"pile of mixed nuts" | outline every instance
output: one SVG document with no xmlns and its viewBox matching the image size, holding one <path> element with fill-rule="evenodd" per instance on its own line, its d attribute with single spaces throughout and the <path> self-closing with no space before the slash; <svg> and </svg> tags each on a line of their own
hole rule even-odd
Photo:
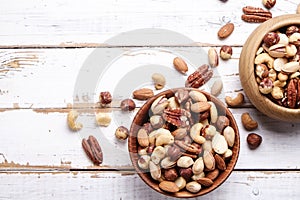
<svg viewBox="0 0 300 200">
<path fill-rule="evenodd" d="M 300 66 L 300 25 L 293 25 L 292 26 L 284 27 L 279 30 L 267 33 L 264 37 L 261 46 L 258 50 L 255 59 L 255 71 L 257 83 L 258 83 L 260 92 L 270 98 L 271 100 L 279 105 L 290 108 L 299 108 L 300 106 Z"/>
<path fill-rule="evenodd" d="M 231 159 L 233 154 L 232 149 L 236 141 L 236 133 L 229 118 L 227 117 L 225 108 L 218 105 L 213 102 L 208 94 L 197 90 L 187 89 L 179 89 L 170 96 L 163 95 L 156 98 L 151 105 L 148 121 L 143 124 L 136 131 L 137 136 L 138 156 L 137 164 L 142 171 L 150 174 L 153 180 L 157 181 L 161 190 L 172 193 L 178 192 L 182 190 L 186 190 L 192 193 L 197 193 L 203 188 L 207 188 L 212 186 L 217 177 L 226 170 L 227 166 Z"/>
</svg>

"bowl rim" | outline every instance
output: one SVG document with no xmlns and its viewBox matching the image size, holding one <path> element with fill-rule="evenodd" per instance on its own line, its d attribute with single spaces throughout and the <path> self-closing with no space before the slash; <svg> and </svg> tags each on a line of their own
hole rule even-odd
<svg viewBox="0 0 300 200">
<path fill-rule="evenodd" d="M 270 31 L 274 31 L 289 25 L 300 25 L 300 14 L 287 14 L 272 18 L 261 24 L 251 33 L 244 44 L 240 55 L 239 64 L 239 74 L 241 83 L 245 93 L 250 100 L 253 105 L 260 111 L 270 117 L 277 120 L 293 122 L 300 122 L 300 108 L 296 109 L 283 107 L 275 103 L 270 99 L 264 95 L 259 92 L 258 84 L 255 79 L 254 66 L 254 61 L 256 54 L 256 52 L 260 46 L 264 35 Z M 249 47 L 256 50 L 249 51 Z M 284 113 L 288 113 L 290 115 L 284 115 Z M 247 88 L 253 88 L 251 90 Z"/>
<path fill-rule="evenodd" d="M 128 147 L 130 158 L 135 170 L 138 174 L 141 179 L 151 188 L 156 191 L 162 194 L 173 197 L 182 198 L 190 198 L 204 195 L 214 190 L 225 182 L 232 172 L 237 162 L 240 150 L 240 136 L 238 126 L 232 113 L 222 101 L 208 93 L 199 89 L 182 87 L 180 88 L 174 88 L 163 91 L 150 98 L 139 110 L 136 114 L 132 122 L 129 133 L 128 142 Z M 169 193 L 161 190 L 158 186 L 159 182 L 152 179 L 150 175 L 146 172 L 140 169 L 137 164 L 138 157 L 137 150 L 138 145 L 137 142 L 137 132 L 141 125 L 140 123 L 136 124 L 136 121 L 140 120 L 141 115 L 145 113 L 145 107 L 147 110 L 146 112 L 150 109 L 152 102 L 157 98 L 162 95 L 173 96 L 178 89 L 185 89 L 189 91 L 195 90 L 196 91 L 200 91 L 206 95 L 216 104 L 217 108 L 221 107 L 220 109 L 225 108 L 226 115 L 230 120 L 230 125 L 234 128 L 235 132 L 235 142 L 232 148 L 233 153 L 232 157 L 227 166 L 227 170 L 223 171 L 221 175 L 219 175 L 218 180 L 215 185 L 213 185 L 210 187 L 201 189 L 198 193 L 191 193 L 185 190 L 174 193 Z M 145 122 L 145 116 L 141 121 Z"/>
</svg>

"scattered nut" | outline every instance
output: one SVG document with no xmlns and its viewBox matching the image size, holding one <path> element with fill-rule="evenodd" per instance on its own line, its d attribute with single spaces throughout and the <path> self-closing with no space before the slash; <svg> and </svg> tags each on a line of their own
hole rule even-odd
<svg viewBox="0 0 300 200">
<path fill-rule="evenodd" d="M 215 48 L 210 48 L 208 51 L 208 60 L 211 67 L 217 67 L 219 63 L 219 58 L 217 52 Z"/>
<path fill-rule="evenodd" d="M 248 134 L 247 138 L 247 142 L 250 149 L 255 149 L 260 146 L 260 145 L 262 141 L 262 137 L 259 135 L 255 133 L 252 133 Z"/>
<path fill-rule="evenodd" d="M 134 101 L 131 99 L 125 99 L 121 101 L 120 106 L 121 110 L 124 111 L 130 111 L 134 110 L 136 106 Z"/>
<path fill-rule="evenodd" d="M 96 165 L 100 165 L 103 161 L 103 153 L 99 144 L 97 140 L 94 136 L 91 135 L 87 138 L 89 139 L 83 139 L 82 142 L 82 146 L 85 152 L 92 162 Z"/>
<path fill-rule="evenodd" d="M 128 135 L 129 135 L 129 131 L 126 127 L 122 126 L 120 126 L 116 129 L 115 134 L 116 138 L 121 139 L 119 140 L 123 140 L 127 139 Z"/>
<path fill-rule="evenodd" d="M 188 67 L 186 63 L 183 59 L 179 57 L 175 57 L 173 61 L 173 64 L 176 70 L 183 74 L 184 74 L 188 71 Z"/>
<path fill-rule="evenodd" d="M 221 92 L 223 87 L 223 83 L 221 79 L 217 79 L 213 84 L 211 88 L 211 94 L 215 96 L 218 96 Z"/>
<path fill-rule="evenodd" d="M 158 90 L 162 89 L 162 87 L 163 89 L 166 83 L 165 77 L 161 74 L 159 73 L 155 73 L 152 75 L 152 79 L 155 85 L 155 88 Z"/>
<path fill-rule="evenodd" d="M 96 121 L 97 125 L 101 126 L 105 126 L 105 127 L 109 126 L 110 122 L 111 122 L 111 118 L 109 114 L 108 113 L 104 113 L 100 112 L 101 113 L 97 113 L 96 116 Z"/>
<path fill-rule="evenodd" d="M 231 35 L 234 29 L 234 24 L 232 23 L 228 23 L 226 24 L 219 29 L 218 33 L 218 37 L 221 39 L 227 38 L 230 34 Z"/>
<path fill-rule="evenodd" d="M 112 101 L 112 97 L 110 93 L 111 92 L 105 91 L 107 92 L 100 92 L 99 99 L 100 105 L 103 107 L 107 107 Z"/>
<path fill-rule="evenodd" d="M 133 98 L 139 100 L 146 100 L 154 96 L 154 94 L 153 90 L 152 90 L 148 88 L 140 88 L 142 89 L 135 90 L 133 93 Z"/>
<path fill-rule="evenodd" d="M 73 110 L 69 111 L 69 112 L 67 116 L 67 123 L 69 127 L 72 131 L 76 131 L 80 130 L 83 126 L 82 123 L 76 122 L 77 119 L 79 114 L 76 110 Z"/>
<path fill-rule="evenodd" d="M 232 54 L 232 47 L 227 45 L 223 45 L 220 50 L 220 56 L 223 60 L 227 60 L 231 58 Z"/>
<path fill-rule="evenodd" d="M 275 6 L 276 2 L 276 0 L 262 0 L 263 5 L 268 9 L 270 9 Z"/>
<path fill-rule="evenodd" d="M 249 113 L 245 112 L 247 113 L 243 113 L 241 116 L 241 120 L 243 125 L 246 130 L 250 131 L 254 130 L 258 127 L 258 123 L 254 120 L 252 118 Z"/>
<path fill-rule="evenodd" d="M 228 106 L 235 107 L 241 106 L 244 102 L 244 95 L 242 93 L 238 93 L 236 97 L 234 98 L 227 96 L 225 97 L 225 101 Z"/>
</svg>

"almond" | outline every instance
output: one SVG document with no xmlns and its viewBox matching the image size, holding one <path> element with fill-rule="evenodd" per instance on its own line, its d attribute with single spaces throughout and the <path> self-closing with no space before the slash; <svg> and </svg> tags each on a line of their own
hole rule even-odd
<svg viewBox="0 0 300 200">
<path fill-rule="evenodd" d="M 135 90 L 133 93 L 133 98 L 135 99 L 142 100 L 146 100 L 154 96 L 154 94 L 153 90 L 152 90 L 148 88 L 140 88 L 142 89 Z"/>
<path fill-rule="evenodd" d="M 183 74 L 184 74 L 188 71 L 188 67 L 186 63 L 183 59 L 179 57 L 175 57 L 173 61 L 173 64 L 176 70 Z"/>
<path fill-rule="evenodd" d="M 208 178 L 212 180 L 213 181 L 218 177 L 219 173 L 219 169 L 215 168 L 217 169 L 213 169 L 215 170 L 209 172 L 206 174 L 206 178 Z"/>
<path fill-rule="evenodd" d="M 148 133 L 147 132 L 145 129 L 141 128 L 138 132 L 137 134 L 137 138 L 138 142 L 141 147 L 148 147 L 149 145 Z"/>
<path fill-rule="evenodd" d="M 214 182 L 210 179 L 205 177 L 204 178 L 200 178 L 196 181 L 199 183 L 203 186 L 208 187 L 212 185 L 213 183 Z"/>
<path fill-rule="evenodd" d="M 228 23 L 226 24 L 219 29 L 218 33 L 218 37 L 221 39 L 227 38 L 233 31 L 234 29 L 234 24 L 232 23 Z"/>
<path fill-rule="evenodd" d="M 222 157 L 220 155 L 216 154 L 214 155 L 216 156 L 214 156 L 217 168 L 223 171 L 226 170 L 226 164 Z"/>
<path fill-rule="evenodd" d="M 191 108 L 192 112 L 199 113 L 205 112 L 206 111 L 210 109 L 211 106 L 212 105 L 207 102 L 197 102 L 193 104 L 192 103 Z"/>
<path fill-rule="evenodd" d="M 159 187 L 160 189 L 167 192 L 174 193 L 179 191 L 179 187 L 173 182 L 169 181 L 162 181 L 161 183 L 160 181 Z"/>
</svg>

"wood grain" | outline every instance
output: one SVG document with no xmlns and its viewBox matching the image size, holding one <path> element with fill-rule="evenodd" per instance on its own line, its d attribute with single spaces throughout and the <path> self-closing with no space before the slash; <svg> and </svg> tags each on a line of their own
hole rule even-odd
<svg viewBox="0 0 300 200">
<path fill-rule="evenodd" d="M 294 109 L 286 108 L 277 104 L 272 102 L 269 98 L 259 92 L 258 83 L 257 85 L 254 69 L 255 68 L 254 63 L 255 55 L 257 50 L 260 46 L 263 38 L 265 34 L 271 31 L 275 31 L 283 27 L 291 25 L 300 25 L 300 15 L 286 15 L 271 19 L 264 23 L 260 26 L 251 34 L 246 42 L 244 47 L 241 53 L 240 62 L 240 69 L 239 67 L 241 83 L 247 96 L 248 96 L 255 107 L 263 113 L 272 118 L 290 122 L 300 122 L 300 109 Z"/>
</svg>

